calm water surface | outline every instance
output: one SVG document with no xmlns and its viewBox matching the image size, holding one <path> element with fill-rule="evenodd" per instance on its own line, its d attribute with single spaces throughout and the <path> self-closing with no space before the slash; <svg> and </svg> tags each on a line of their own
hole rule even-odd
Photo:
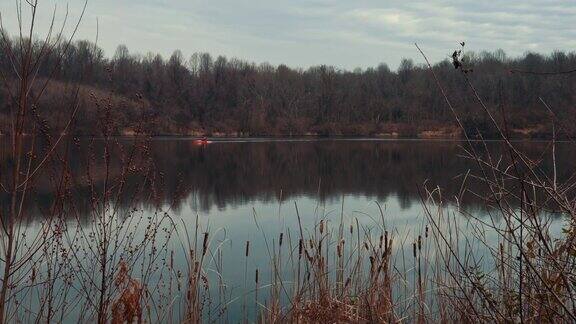
<svg viewBox="0 0 576 324">
<path fill-rule="evenodd" d="M 193 228 L 197 218 L 203 230 L 211 233 L 210 242 L 212 247 L 218 246 L 223 256 L 221 273 L 231 300 L 253 290 L 253 276 L 255 269 L 260 269 L 262 283 L 270 282 L 270 246 L 277 243 L 279 232 L 297 242 L 298 232 L 297 207 L 305 231 L 311 232 L 321 219 L 326 219 L 329 227 L 336 228 L 342 216 L 347 227 L 357 221 L 367 228 L 384 226 L 396 235 L 410 242 L 421 233 L 425 222 L 422 205 L 421 194 L 424 183 L 429 188 L 440 187 L 447 202 L 459 195 L 462 207 L 481 217 L 483 212 L 482 202 L 471 192 L 462 191 L 463 175 L 477 168 L 473 162 L 461 156 L 463 142 L 451 141 L 344 139 L 308 140 L 217 140 L 206 146 L 197 146 L 189 139 L 159 138 L 151 141 L 149 147 L 159 178 L 154 184 L 153 197 L 136 202 L 150 213 L 157 208 L 170 214 L 176 224 Z M 569 177 L 576 154 L 571 144 L 560 144 L 558 148 L 558 170 L 560 179 Z M 527 142 L 519 145 L 533 157 L 540 159 L 544 172 L 551 170 L 550 148 L 546 143 Z M 32 210 L 49 204 L 51 191 L 40 186 L 37 195 L 30 207 Z M 229 305 L 231 320 L 241 316 L 242 297 Z M 176 263 L 185 264 L 183 256 L 186 252 L 176 241 L 169 245 L 175 252 Z M 501 142 L 488 143 L 489 151 L 496 157 L 504 154 Z M 81 149 L 76 152 L 78 164 L 71 166 L 79 175 L 82 171 L 81 161 L 85 158 Z M 251 241 L 251 250 L 247 265 L 244 255 L 245 241 Z M 87 193 L 87 188 L 78 187 L 77 192 L 79 202 Z M 214 268 L 217 260 L 216 256 L 208 262 L 208 268 Z M 283 279 L 289 281 L 292 274 L 288 271 Z M 250 279 L 245 283 L 246 268 Z"/>
<path fill-rule="evenodd" d="M 251 255 L 248 262 L 249 292 L 253 289 L 253 273 L 257 267 L 263 275 L 262 283 L 272 281 L 269 272 L 270 254 L 265 245 L 277 243 L 279 232 L 290 232 L 293 237 L 298 237 L 297 206 L 305 229 L 312 232 L 321 218 L 327 219 L 330 227 L 337 228 L 342 212 L 347 226 L 357 220 L 367 228 L 382 226 L 380 205 L 382 209 L 386 228 L 410 244 L 423 230 L 425 221 L 420 194 L 425 183 L 428 188 L 440 187 L 447 202 L 460 195 L 462 207 L 481 217 L 484 204 L 471 192 L 462 191 L 463 175 L 478 168 L 474 162 L 463 157 L 462 141 L 385 140 L 256 140 L 216 141 L 208 146 L 196 147 L 187 139 L 159 139 L 151 143 L 161 169 L 166 173 L 168 192 L 177 192 L 177 179 L 186 183 L 185 190 L 173 204 L 173 210 L 185 222 L 192 222 L 196 215 L 219 237 L 215 241 L 221 242 L 224 259 L 223 275 L 234 295 L 244 295 L 244 243 L 251 241 Z M 546 172 L 551 171 L 550 147 L 546 143 L 526 142 L 519 145 L 532 156 L 541 160 L 542 169 Z M 569 143 L 558 147 L 559 179 L 569 177 L 576 152 Z M 506 156 L 501 142 L 488 143 L 489 152 L 495 157 Z M 241 302 L 230 306 L 232 317 L 241 312 Z M 292 274 L 286 272 L 284 280 L 289 280 Z M 469 185 L 474 186 L 474 182 L 468 179 Z M 474 191 L 482 191 L 478 185 Z M 169 194 L 166 199 L 174 200 Z"/>
</svg>

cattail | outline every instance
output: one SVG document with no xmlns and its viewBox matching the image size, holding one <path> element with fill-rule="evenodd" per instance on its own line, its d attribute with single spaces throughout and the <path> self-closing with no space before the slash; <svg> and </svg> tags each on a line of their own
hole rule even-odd
<svg viewBox="0 0 576 324">
<path fill-rule="evenodd" d="M 323 234 L 324 228 L 324 220 L 321 220 L 320 223 L 319 228 L 320 234 Z"/>
<path fill-rule="evenodd" d="M 385 239 L 384 246 L 385 244 L 384 250 L 387 251 L 388 249 L 388 231 L 385 231 L 384 237 L 385 235 L 384 241 Z"/>
<path fill-rule="evenodd" d="M 300 239 L 299 242 L 299 257 L 301 257 L 303 250 L 303 239 Z"/>
<path fill-rule="evenodd" d="M 206 254 L 208 245 L 208 232 L 205 232 L 204 234 L 203 247 L 203 251 L 202 255 L 204 256 Z"/>
<path fill-rule="evenodd" d="M 428 238 L 428 234 L 429 228 L 427 224 L 425 227 L 425 237 Z"/>
<path fill-rule="evenodd" d="M 353 234 L 353 226 L 354 225 L 350 224 L 350 234 Z"/>
<path fill-rule="evenodd" d="M 379 249 L 382 249 L 384 237 L 383 235 L 380 235 L 379 242 Z"/>
<path fill-rule="evenodd" d="M 36 279 L 36 267 L 33 267 L 32 270 L 31 278 L 31 282 L 34 283 Z"/>
<path fill-rule="evenodd" d="M 259 271 L 257 268 L 255 271 L 255 283 L 258 284 L 259 282 Z"/>
<path fill-rule="evenodd" d="M 418 237 L 418 250 L 421 251 L 422 243 L 422 238 L 420 234 Z"/>
<path fill-rule="evenodd" d="M 369 246 L 367 242 L 364 242 L 364 246 L 366 250 L 369 250 Z"/>
<path fill-rule="evenodd" d="M 279 238 L 279 245 L 281 248 L 283 241 L 283 234 L 281 231 Z"/>
<path fill-rule="evenodd" d="M 249 255 L 249 251 L 250 241 L 246 241 L 245 252 L 245 256 L 248 257 Z"/>
<path fill-rule="evenodd" d="M 414 241 L 413 246 L 413 257 L 416 258 L 417 254 L 417 245 Z"/>
</svg>

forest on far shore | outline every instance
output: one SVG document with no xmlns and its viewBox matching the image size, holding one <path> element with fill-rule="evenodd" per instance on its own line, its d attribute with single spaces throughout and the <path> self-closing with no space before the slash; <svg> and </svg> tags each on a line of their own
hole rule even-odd
<svg viewBox="0 0 576 324">
<path fill-rule="evenodd" d="M 131 54 L 126 46 L 120 45 L 112 57 L 106 57 L 102 49 L 87 41 L 76 41 L 64 51 L 57 50 L 46 54 L 38 66 L 33 92 L 42 93 L 40 103 L 31 110 L 45 130 L 55 132 L 63 128 L 77 103 L 79 108 L 70 132 L 81 135 L 100 135 L 102 130 L 119 135 L 142 133 L 154 135 L 269 136 L 298 136 L 307 135 L 330 136 L 453 137 L 462 136 L 428 68 L 423 65 L 416 49 L 413 54 L 418 60 L 404 59 L 395 72 L 384 63 L 372 68 L 349 71 L 323 65 L 305 69 L 293 68 L 283 65 L 258 64 L 221 56 L 215 58 L 207 53 L 196 53 L 187 58 L 177 50 L 168 59 L 156 54 Z M 512 136 L 538 138 L 551 136 L 553 120 L 557 121 L 564 135 L 572 136 L 574 132 L 570 125 L 576 125 L 576 73 L 542 75 L 512 72 L 516 70 L 535 72 L 560 72 L 576 67 L 576 53 L 556 51 L 546 55 L 528 52 L 519 57 L 508 57 L 502 49 L 494 52 L 463 52 L 464 63 L 474 71 L 467 75 L 488 107 L 501 122 L 505 120 Z M 450 59 L 435 63 L 433 67 L 469 134 L 473 136 L 494 137 L 496 132 L 466 83 L 460 70 L 455 70 Z M 10 110 L 16 103 L 10 101 L 10 93 L 18 90 L 15 81 L 0 85 L 0 134 L 10 133 Z M 18 52 L 19 40 L 0 41 L 0 71 L 5 75 L 14 68 L 7 51 Z M 550 108 L 551 112 L 542 104 L 540 97 Z M 455 49 L 446 49 L 447 57 Z M 36 51 L 43 50 L 37 41 Z M 44 87 L 44 80 L 53 80 Z"/>
</svg>

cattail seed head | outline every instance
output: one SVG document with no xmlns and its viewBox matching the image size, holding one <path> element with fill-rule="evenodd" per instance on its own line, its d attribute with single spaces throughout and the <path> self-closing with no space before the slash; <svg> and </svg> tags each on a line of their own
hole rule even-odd
<svg viewBox="0 0 576 324">
<path fill-rule="evenodd" d="M 373 275 L 375 271 L 375 258 L 372 256 L 369 257 L 370 263 L 370 273 Z"/>
<path fill-rule="evenodd" d="M 418 250 L 421 251 L 422 245 L 422 238 L 420 234 L 418 237 Z"/>
<path fill-rule="evenodd" d="M 388 234 L 386 231 L 385 236 L 384 247 L 384 251 L 387 252 L 389 247 L 388 240 Z"/>
<path fill-rule="evenodd" d="M 249 255 L 249 251 L 250 241 L 246 241 L 245 252 L 245 256 L 248 257 Z"/>
<path fill-rule="evenodd" d="M 206 232 L 204 233 L 203 248 L 203 257 L 206 254 L 208 245 L 208 234 L 209 236 L 208 232 Z"/>
<path fill-rule="evenodd" d="M 279 246 L 282 246 L 283 240 L 283 233 L 280 233 L 279 240 Z"/>
<path fill-rule="evenodd" d="M 343 239 L 342 239 L 337 246 L 337 251 L 339 259 L 340 258 L 343 256 L 343 249 L 345 244 L 345 240 Z"/>
</svg>

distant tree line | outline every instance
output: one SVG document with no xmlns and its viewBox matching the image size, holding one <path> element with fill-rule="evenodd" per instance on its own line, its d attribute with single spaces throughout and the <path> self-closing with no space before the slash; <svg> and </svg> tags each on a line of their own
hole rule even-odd
<svg viewBox="0 0 576 324">
<path fill-rule="evenodd" d="M 383 63 L 376 67 L 349 71 L 323 65 L 303 69 L 252 63 L 222 56 L 214 58 L 209 53 L 196 53 L 187 58 L 178 50 L 167 59 L 157 54 L 131 54 L 126 46 L 120 45 L 111 59 L 106 57 L 102 49 L 87 41 L 79 41 L 69 45 L 62 58 L 48 53 L 38 67 L 38 80 L 51 78 L 55 79 L 45 91 L 39 118 L 56 128 L 65 118 L 64 103 L 70 100 L 79 100 L 82 106 L 73 129 L 77 134 L 98 134 L 97 120 L 104 110 L 113 115 L 113 123 L 107 126 L 112 132 L 120 134 L 139 129 L 150 134 L 221 134 L 245 136 L 272 135 L 381 135 L 416 136 L 439 130 L 456 137 L 454 121 L 427 67 L 404 58 L 395 72 Z M 576 53 L 555 51 L 548 55 L 527 53 L 520 57 L 510 58 L 501 49 L 494 52 L 465 52 L 464 61 L 475 71 L 468 74 L 481 96 L 502 122 L 504 114 L 511 130 L 527 136 L 545 136 L 549 134 L 552 116 L 540 101 L 541 96 L 551 108 L 556 118 L 567 127 L 576 123 L 575 105 L 576 74 L 542 75 L 511 73 L 512 69 L 527 71 L 562 71 L 576 66 Z M 433 66 L 469 133 L 491 137 L 495 131 L 475 100 L 460 74 L 447 58 Z M 16 91 L 9 82 L 0 87 L 2 133 L 8 133 L 9 91 Z M 7 53 L 21 45 L 17 39 L 0 43 L 0 69 L 4 74 L 15 65 Z M 80 84 L 79 99 L 70 90 Z M 38 45 L 34 50 L 44 50 Z"/>
</svg>

